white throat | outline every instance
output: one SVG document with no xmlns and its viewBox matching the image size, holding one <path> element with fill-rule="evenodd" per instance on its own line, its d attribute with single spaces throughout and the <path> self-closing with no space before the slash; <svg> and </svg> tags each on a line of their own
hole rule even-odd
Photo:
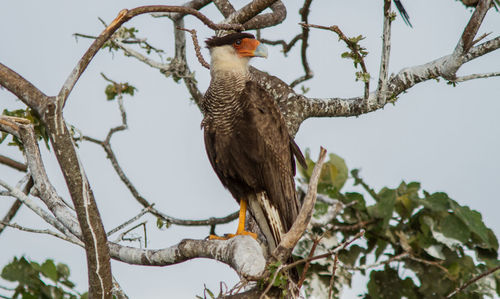
<svg viewBox="0 0 500 299">
<path fill-rule="evenodd" d="M 223 46 L 215 47 L 210 50 L 211 58 L 211 72 L 213 77 L 216 73 L 225 72 L 230 72 L 242 74 L 242 73 L 246 75 L 248 73 L 248 69 L 249 57 L 240 57 L 232 46 L 228 45 Z"/>
</svg>

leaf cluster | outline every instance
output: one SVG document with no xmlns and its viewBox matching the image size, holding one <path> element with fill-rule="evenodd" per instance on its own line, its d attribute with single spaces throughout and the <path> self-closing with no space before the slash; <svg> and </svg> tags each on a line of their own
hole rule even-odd
<svg viewBox="0 0 500 299">
<path fill-rule="evenodd" d="M 40 119 L 40 118 L 36 111 L 35 111 L 30 108 L 22 109 L 12 110 L 4 109 L 1 115 L 12 116 L 26 119 L 33 125 L 35 134 L 38 140 L 44 140 L 47 149 L 50 149 L 49 142 L 49 136 L 47 130 L 45 126 Z M 23 146 L 20 140 L 13 135 L 11 141 L 7 144 L 10 146 L 17 146 L 21 150 L 23 150 Z M 5 132 L 2 132 L 0 138 L 0 144 L 6 140 L 9 134 Z"/>
<path fill-rule="evenodd" d="M 474 277 L 500 264 L 498 257 L 498 241 L 493 231 L 484 224 L 480 213 L 458 203 L 442 192 L 430 193 L 422 190 L 419 182 L 401 182 L 397 188 L 383 187 L 377 192 L 361 178 L 357 169 L 350 171 L 355 186 L 362 186 L 363 192 L 342 192 L 349 173 L 344 160 L 334 154 L 330 154 L 330 159 L 324 166 L 318 189 L 318 193 L 339 201 L 348 206 L 335 217 L 326 217 L 333 210 L 329 204 L 319 201 L 316 206 L 314 217 L 329 220 L 323 225 L 313 228 L 313 233 L 322 237 L 323 251 L 332 250 L 344 240 L 352 238 L 361 228 L 365 230 L 365 244 L 356 244 L 339 252 L 340 268 L 345 270 L 358 271 L 369 276 L 368 289 L 363 298 L 442 298 Z M 453 298 L 481 298 L 488 296 L 500 295 L 500 272 L 480 280 L 458 294 Z M 317 281 L 309 282 L 305 287 L 320 283 L 325 284 L 330 281 L 333 259 L 314 262 L 312 266 Z M 305 239 L 300 242 L 294 253 L 302 257 L 307 257 L 312 241 Z M 335 280 L 343 280 L 350 284 L 352 275 L 347 271 L 337 271 Z M 307 182 L 310 177 L 310 171 L 301 169 L 302 178 Z M 338 295 L 343 284 L 335 284 L 334 292 Z M 306 151 L 306 158 L 309 166 L 315 165 Z M 379 267 L 373 267 L 369 266 L 377 263 Z"/>
<path fill-rule="evenodd" d="M 115 84 L 108 84 L 105 89 L 106 99 L 109 101 L 114 100 L 118 95 L 127 94 L 131 96 L 133 96 L 134 95 L 137 88 L 131 85 L 127 82 L 123 83 Z"/>
<path fill-rule="evenodd" d="M 87 299 L 88 293 L 80 294 L 74 290 L 75 284 L 69 280 L 70 271 L 68 266 L 61 263 L 55 264 L 53 260 L 48 259 L 41 264 L 29 260 L 24 257 L 16 258 L 2 269 L 1 278 L 9 281 L 18 283 L 14 290 L 13 299 L 17 298 L 28 299 L 36 298 L 47 299 Z"/>
</svg>

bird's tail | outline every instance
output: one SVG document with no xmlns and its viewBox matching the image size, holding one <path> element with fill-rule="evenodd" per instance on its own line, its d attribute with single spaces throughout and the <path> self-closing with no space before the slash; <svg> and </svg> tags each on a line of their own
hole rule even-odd
<svg viewBox="0 0 500 299">
<path fill-rule="evenodd" d="M 254 194 L 251 197 L 247 199 L 249 210 L 257 223 L 261 233 L 266 239 L 269 252 L 270 254 L 279 244 L 283 236 L 286 232 L 285 229 L 285 225 L 282 221 L 278 211 L 275 206 L 271 204 L 265 192 Z M 299 275 L 297 269 L 293 268 L 288 273 L 291 280 L 296 284 L 299 280 Z M 290 257 L 287 263 L 292 263 L 294 258 Z"/>
</svg>

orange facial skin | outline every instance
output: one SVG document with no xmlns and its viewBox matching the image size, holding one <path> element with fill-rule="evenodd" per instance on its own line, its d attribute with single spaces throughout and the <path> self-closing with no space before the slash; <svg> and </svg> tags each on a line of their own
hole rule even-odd
<svg viewBox="0 0 500 299">
<path fill-rule="evenodd" d="M 254 53 L 260 43 L 258 40 L 250 38 L 245 38 L 237 40 L 234 44 L 233 42 L 233 46 L 237 52 L 240 57 L 254 57 L 255 55 Z"/>
</svg>

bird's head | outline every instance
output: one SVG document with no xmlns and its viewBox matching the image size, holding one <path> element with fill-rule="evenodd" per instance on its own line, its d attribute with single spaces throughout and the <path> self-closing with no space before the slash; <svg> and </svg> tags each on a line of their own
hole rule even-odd
<svg viewBox="0 0 500 299">
<path fill-rule="evenodd" d="M 267 57 L 267 48 L 257 40 L 255 38 L 252 34 L 246 33 L 233 33 L 220 37 L 213 37 L 207 40 L 206 41 L 207 48 L 210 50 L 211 60 L 211 66 L 212 70 L 228 70 L 237 71 L 240 69 L 246 70 L 248 67 L 248 62 L 251 57 Z"/>
</svg>

